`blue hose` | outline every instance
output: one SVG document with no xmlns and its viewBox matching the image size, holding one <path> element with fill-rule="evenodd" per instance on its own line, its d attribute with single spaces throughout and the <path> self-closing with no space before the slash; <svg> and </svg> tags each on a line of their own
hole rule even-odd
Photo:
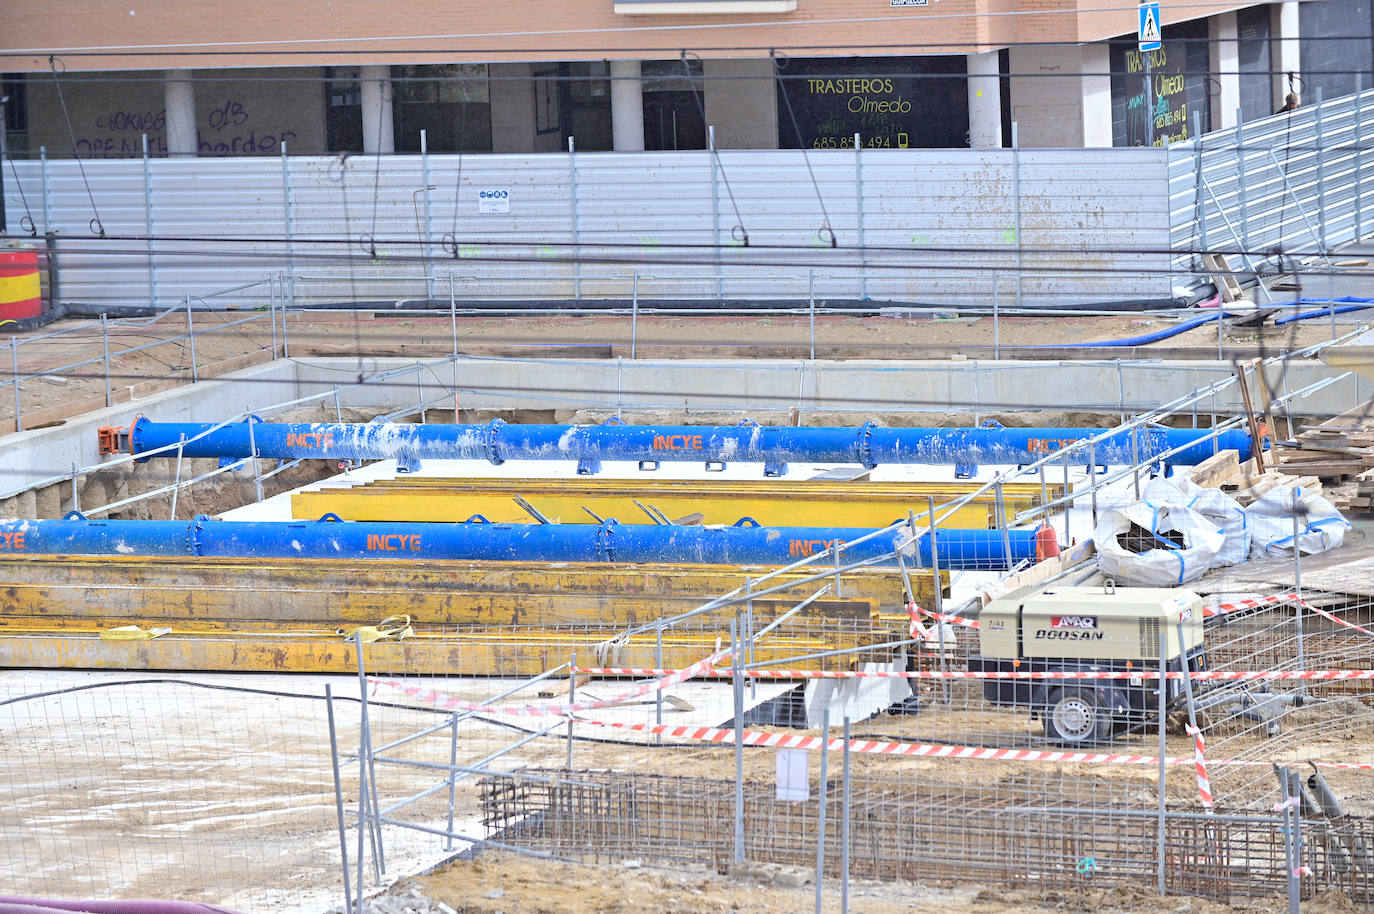
<svg viewBox="0 0 1374 914">
<path fill-rule="evenodd" d="M 1374 299 L 1348 296 L 1326 300 L 1301 300 L 1290 304 L 1313 304 L 1326 303 L 1331 306 L 1312 311 L 1302 312 L 1275 320 L 1274 325 L 1279 326 L 1299 321 L 1320 317 L 1365 310 L 1374 305 Z M 1334 307 L 1335 303 L 1347 303 L 1340 307 Z"/>
<path fill-rule="evenodd" d="M 1170 328 L 1143 335 L 1115 340 L 1073 343 L 1037 345 L 1022 348 L 1043 348 L 1066 349 L 1089 348 L 1115 348 L 1148 345 L 1183 333 L 1227 315 L 1223 311 L 1189 320 Z"/>
<path fill-rule="evenodd" d="M 1039 348 L 1068 349 L 1091 348 L 1117 348 L 1147 345 L 1176 336 L 1223 317 L 1234 316 L 1222 311 L 1186 321 L 1173 327 L 1147 334 L 1115 340 L 1029 346 L 1024 348 L 1032 349 Z M 1300 299 L 1263 306 L 1280 308 L 1307 305 L 1329 305 L 1318 310 L 1299 313 L 1275 320 L 1274 325 L 1279 326 L 1297 321 L 1367 309 L 1374 305 L 1374 298 L 1344 296 L 1330 299 Z M 1345 305 L 1342 307 L 1330 307 L 1337 304 Z"/>
</svg>

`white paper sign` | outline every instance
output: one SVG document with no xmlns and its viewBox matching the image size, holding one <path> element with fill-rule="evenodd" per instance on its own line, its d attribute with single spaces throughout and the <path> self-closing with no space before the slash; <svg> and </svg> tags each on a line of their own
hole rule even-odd
<svg viewBox="0 0 1374 914">
<path fill-rule="evenodd" d="M 776 765 L 777 769 L 777 793 L 776 798 L 780 801 L 797 802 L 809 800 L 809 751 L 800 749 L 779 749 L 777 753 Z"/>
<path fill-rule="evenodd" d="M 482 214 L 502 214 L 510 212 L 509 188 L 489 188 L 478 190 L 478 212 Z"/>
</svg>

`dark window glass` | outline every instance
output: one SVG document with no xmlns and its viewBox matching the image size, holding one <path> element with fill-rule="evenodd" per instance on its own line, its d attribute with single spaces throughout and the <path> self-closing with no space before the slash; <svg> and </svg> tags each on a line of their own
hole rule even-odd
<svg viewBox="0 0 1374 914">
<path fill-rule="evenodd" d="M 646 150 L 702 149 L 706 147 L 706 131 L 703 113 L 704 108 L 702 63 L 698 60 L 678 61 L 646 61 L 642 63 L 644 135 Z"/>
<path fill-rule="evenodd" d="M 7 96 L 8 100 L 4 105 L 4 122 L 0 127 L 5 133 L 7 150 L 11 153 L 26 152 L 28 148 L 26 84 L 24 74 L 16 73 L 0 74 L 0 96 Z"/>
<path fill-rule="evenodd" d="M 439 65 L 394 67 L 392 76 L 395 147 L 398 152 L 417 152 L 420 148 L 420 131 L 425 130 L 428 149 L 435 152 L 491 151 L 491 115 L 487 66 L 483 64 L 445 64 Z"/>
<path fill-rule="evenodd" d="M 358 71 L 356 67 L 330 68 L 325 86 L 326 116 L 326 141 L 328 151 L 361 152 L 363 148 L 362 133 L 360 85 L 357 80 Z"/>
<path fill-rule="evenodd" d="M 1316 104 L 1319 89 L 1324 100 L 1355 92 L 1358 86 L 1368 87 L 1370 82 L 1368 75 L 1374 67 L 1371 40 L 1371 0 L 1323 0 L 1299 4 L 1299 55 L 1301 70 L 1297 90 L 1303 104 Z"/>
<path fill-rule="evenodd" d="M 562 148 L 566 149 L 568 137 L 575 139 L 575 148 L 580 151 L 607 151 L 613 149 L 609 73 L 608 63 L 603 61 L 559 63 L 559 111 L 562 134 Z"/>
<path fill-rule="evenodd" d="M 1241 113 L 1246 122 L 1268 116 L 1274 111 L 1271 76 L 1271 22 L 1271 8 L 1267 5 L 1246 8 L 1238 11 L 1238 51 Z"/>
</svg>

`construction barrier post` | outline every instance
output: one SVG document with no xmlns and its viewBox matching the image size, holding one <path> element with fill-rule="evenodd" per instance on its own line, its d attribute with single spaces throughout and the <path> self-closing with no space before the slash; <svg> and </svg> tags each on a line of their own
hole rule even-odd
<svg viewBox="0 0 1374 914">
<path fill-rule="evenodd" d="M 446 832 L 446 850 L 452 850 L 455 812 L 456 790 L 456 770 L 459 714 L 455 713 L 451 716 L 451 730 L 450 761 L 448 777 L 448 814 Z"/>
<path fill-rule="evenodd" d="M 355 636 L 360 693 L 360 735 L 359 762 L 360 772 L 359 851 L 358 898 L 361 911 L 363 859 L 362 832 L 368 832 L 372 848 L 374 879 L 380 883 L 385 867 L 381 840 L 368 707 L 368 688 L 361 630 Z"/>
<path fill-rule="evenodd" d="M 108 323 L 107 315 L 102 311 L 100 318 L 102 333 L 103 364 L 104 370 L 105 404 L 108 409 L 112 404 L 112 393 L 110 373 L 110 357 Z"/>
<path fill-rule="evenodd" d="M 566 760 L 565 769 L 571 772 L 573 759 L 574 725 L 572 715 L 568 714 Z M 576 652 L 570 654 L 569 677 L 569 705 L 576 703 L 576 677 L 577 673 Z"/>
<path fill-rule="evenodd" d="M 1158 742 L 1157 853 L 1157 889 L 1160 896 L 1166 896 L 1166 780 L 1167 774 L 1166 713 L 1168 638 L 1167 628 L 1161 627 L 1159 638 L 1159 679 L 1157 683 L 1158 704 L 1157 709 Z"/>
<path fill-rule="evenodd" d="M 740 637 L 738 620 L 731 620 L 730 629 L 732 684 L 732 691 L 734 708 L 733 735 L 735 759 L 734 861 L 737 865 L 745 862 L 744 832 L 743 755 L 743 703 L 744 697 L 741 664 Z"/>
<path fill-rule="evenodd" d="M 1295 620 L 1297 635 L 1297 657 L 1299 670 L 1306 670 L 1305 656 L 1304 611 L 1307 604 L 1302 598 L 1301 571 L 1301 553 L 1299 535 L 1299 513 L 1301 509 L 1301 490 L 1295 485 L 1292 490 L 1292 519 L 1295 574 Z M 1299 697 L 1305 698 L 1306 689 L 1305 682 L 1299 680 Z"/>
<path fill-rule="evenodd" d="M 19 368 L 17 354 L 17 344 L 16 337 L 11 336 L 10 343 L 12 358 L 12 382 L 14 386 L 15 414 L 15 432 L 22 432 L 21 399 Z"/>
<path fill-rule="evenodd" d="M 337 732 L 331 683 L 325 683 L 325 695 L 330 742 L 336 813 L 342 863 L 345 900 L 344 912 L 353 911 L 350 871 L 348 857 L 345 820 L 338 751 Z"/>
<path fill-rule="evenodd" d="M 815 892 L 815 914 L 822 914 L 826 827 L 829 724 L 829 709 L 828 704 L 822 711 L 820 753 L 820 773 L 818 791 L 818 814 L 817 830 Z"/>
<path fill-rule="evenodd" d="M 841 835 L 841 914 L 848 914 L 849 906 L 850 839 L 851 791 L 851 759 L 850 755 L 851 719 L 846 713 L 843 723 L 844 746 L 843 754 Z"/>
</svg>

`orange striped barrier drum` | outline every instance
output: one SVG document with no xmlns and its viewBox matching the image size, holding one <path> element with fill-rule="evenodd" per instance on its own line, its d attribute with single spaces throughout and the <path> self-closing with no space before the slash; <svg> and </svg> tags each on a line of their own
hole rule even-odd
<svg viewBox="0 0 1374 914">
<path fill-rule="evenodd" d="M 42 312 L 41 292 L 37 250 L 0 250 L 0 320 L 17 320 L 38 317 Z"/>
</svg>

